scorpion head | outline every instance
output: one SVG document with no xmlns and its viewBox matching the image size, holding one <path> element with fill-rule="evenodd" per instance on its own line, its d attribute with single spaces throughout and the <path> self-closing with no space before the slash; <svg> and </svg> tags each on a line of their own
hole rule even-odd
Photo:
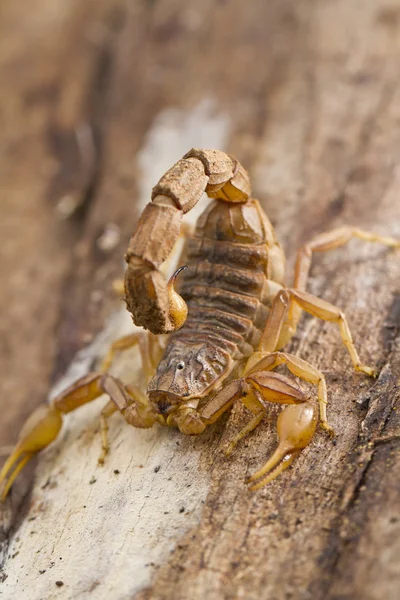
<svg viewBox="0 0 400 600">
<path fill-rule="evenodd" d="M 163 359 L 160 363 L 156 373 L 149 383 L 147 390 L 149 398 L 154 410 L 158 413 L 167 417 L 167 424 L 177 426 L 183 433 L 194 434 L 200 433 L 205 427 L 196 409 L 200 400 L 206 396 L 212 390 L 217 392 L 218 384 L 224 380 L 231 370 L 231 359 L 228 353 L 208 342 L 189 343 L 176 340 L 172 340 L 168 346 Z"/>
</svg>

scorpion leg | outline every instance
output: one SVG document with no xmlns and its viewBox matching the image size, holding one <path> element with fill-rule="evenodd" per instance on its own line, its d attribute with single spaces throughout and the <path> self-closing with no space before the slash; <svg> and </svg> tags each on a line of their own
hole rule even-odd
<svg viewBox="0 0 400 600">
<path fill-rule="evenodd" d="M 353 227 L 345 226 L 318 235 L 298 250 L 296 262 L 293 288 L 301 292 L 306 290 L 306 286 L 311 266 L 313 252 L 325 252 L 335 249 L 348 243 L 351 239 L 356 238 L 369 242 L 379 243 L 392 248 L 400 248 L 400 241 L 390 237 L 382 236 Z M 289 311 L 289 319 L 291 327 L 295 328 L 301 316 L 302 308 L 299 304 L 292 304 Z"/>
<path fill-rule="evenodd" d="M 224 452 L 226 456 L 230 456 L 233 451 L 238 443 L 258 426 L 264 417 L 265 415 L 265 410 L 261 409 L 256 412 L 252 418 L 238 434 L 233 437 Z"/>
<path fill-rule="evenodd" d="M 306 285 L 311 265 L 312 257 L 312 252 L 325 252 L 337 248 L 346 244 L 353 238 L 357 238 L 366 241 L 380 243 L 389 247 L 396 248 L 400 248 L 400 241 L 390 237 L 381 236 L 377 234 L 365 231 L 357 228 L 346 226 L 322 233 L 300 248 L 297 255 L 293 288 L 303 291 L 306 289 Z"/>
<path fill-rule="evenodd" d="M 119 338 L 112 343 L 100 367 L 100 372 L 104 373 L 108 371 L 112 364 L 116 355 L 120 352 L 131 348 L 139 344 L 142 366 L 145 374 L 148 379 L 152 376 L 159 358 L 160 350 L 160 346 L 158 338 L 149 332 L 136 332 Z M 105 457 L 109 451 L 108 434 L 108 418 L 119 409 L 111 399 L 104 408 L 100 416 L 100 430 L 102 442 L 102 450 L 98 460 L 98 464 L 104 464 Z M 145 400 L 138 390 L 132 386 L 128 386 L 130 390 L 135 398 L 140 398 L 141 403 L 145 405 Z"/>
<path fill-rule="evenodd" d="M 141 339 L 144 335 L 143 332 L 138 332 L 136 333 L 128 334 L 114 341 L 111 345 L 105 357 L 102 362 L 100 369 L 101 372 L 107 372 L 111 366 L 114 359 L 117 353 L 124 350 L 128 350 L 138 344 L 140 344 L 140 349 L 141 353 L 142 361 L 144 364 L 146 361 L 146 355 L 143 354 Z"/>
<path fill-rule="evenodd" d="M 22 429 L 16 446 L 0 472 L 0 486 L 4 485 L 1 495 L 1 500 L 5 498 L 13 481 L 28 461 L 36 454 L 45 448 L 57 438 L 62 425 L 62 416 L 96 399 L 104 393 L 108 394 L 117 410 L 121 412 L 127 422 L 136 427 L 147 428 L 152 426 L 158 418 L 148 405 L 141 404 L 139 400 L 133 397 L 128 386 L 124 386 L 119 380 L 108 374 L 96 373 L 90 373 L 80 379 L 54 399 L 49 405 L 43 404 L 29 417 Z M 113 411 L 109 402 L 103 412 L 103 417 L 107 418 Z"/>
<path fill-rule="evenodd" d="M 101 453 L 98 459 L 98 464 L 104 464 L 105 458 L 109 451 L 108 432 L 108 418 L 112 416 L 118 409 L 127 422 L 136 427 L 147 428 L 151 427 L 157 419 L 154 415 L 148 403 L 147 398 L 143 396 L 137 387 L 131 384 L 127 385 L 122 384 L 119 380 L 111 376 L 107 376 L 107 379 L 103 382 L 105 392 L 110 396 L 110 400 L 103 409 L 100 416 L 100 429 L 102 441 L 102 448 Z"/>
<path fill-rule="evenodd" d="M 287 288 L 280 291 L 274 299 L 269 317 L 260 342 L 259 350 L 250 359 L 246 367 L 247 371 L 267 352 L 273 352 L 280 349 L 286 344 L 296 331 L 297 323 L 293 318 L 291 307 L 295 306 L 322 320 L 336 323 L 339 327 L 342 340 L 348 351 L 355 370 L 362 372 L 370 376 L 376 376 L 377 373 L 375 369 L 361 363 L 358 353 L 355 347 L 347 320 L 343 312 L 338 308 L 324 300 L 302 291 Z"/>
<path fill-rule="evenodd" d="M 108 423 L 108 418 L 112 416 L 118 409 L 114 401 L 110 400 L 106 405 L 101 412 L 100 417 L 100 428 L 102 444 L 102 447 L 100 455 L 98 459 L 98 464 L 104 464 L 105 458 L 109 451 L 108 430 L 109 430 Z"/>
<path fill-rule="evenodd" d="M 160 348 L 159 340 L 149 332 L 140 332 L 132 333 L 117 339 L 111 345 L 101 365 L 100 370 L 103 374 L 108 371 L 112 364 L 116 355 L 120 352 L 131 348 L 138 345 L 140 351 L 142 366 L 146 377 L 149 378 L 153 375 L 156 366 Z"/>
</svg>

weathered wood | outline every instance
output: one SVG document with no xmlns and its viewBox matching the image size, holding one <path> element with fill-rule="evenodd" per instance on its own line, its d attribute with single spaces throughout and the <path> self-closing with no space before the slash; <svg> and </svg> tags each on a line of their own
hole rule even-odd
<svg viewBox="0 0 400 600">
<path fill-rule="evenodd" d="M 1 10 L 2 159 L 0 181 L 3 198 L 0 322 L 3 341 L 0 366 L 3 383 L 1 445 L 10 444 L 26 415 L 44 397 L 53 363 L 53 383 L 73 360 L 68 382 L 87 370 L 105 351 L 108 340 L 131 327 L 111 289 L 112 279 L 122 274 L 122 257 L 135 221 L 160 176 L 191 147 L 217 147 L 235 154 L 251 174 L 254 195 L 261 200 L 292 262 L 296 247 L 324 229 L 346 223 L 400 238 L 400 88 L 400 2 L 383 0 L 323 2 L 284 0 L 216 3 L 175 0 L 159 3 L 100 0 L 60 2 L 37 0 L 28 8 L 19 0 L 4 0 Z M 22 479 L 1 511 L 4 561 L 1 590 L 5 598 L 198 598 L 395 600 L 399 587 L 400 462 L 398 441 L 369 446 L 366 440 L 398 431 L 399 325 L 399 255 L 354 241 L 348 247 L 315 259 L 309 289 L 345 310 L 363 360 L 382 369 L 376 382 L 354 374 L 334 326 L 305 318 L 290 349 L 326 373 L 329 395 L 328 416 L 338 435 L 335 446 L 321 431 L 289 472 L 253 496 L 244 489 L 243 477 L 261 465 L 276 443 L 274 423 L 265 422 L 226 460 L 220 450 L 246 419 L 245 410 L 235 406 L 229 418 L 196 439 L 157 429 L 147 432 L 132 430 L 116 415 L 110 423 L 111 452 L 104 467 L 95 466 L 101 442 L 95 432 L 102 400 L 70 416 L 60 440 L 39 459 L 31 494 Z M 116 371 L 138 376 L 135 352 L 116 362 Z"/>
</svg>

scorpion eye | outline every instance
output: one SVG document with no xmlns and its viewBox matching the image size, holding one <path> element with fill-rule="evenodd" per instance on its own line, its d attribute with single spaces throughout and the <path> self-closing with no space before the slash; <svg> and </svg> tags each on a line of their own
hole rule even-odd
<svg viewBox="0 0 400 600">
<path fill-rule="evenodd" d="M 179 370 L 183 370 L 185 366 L 185 362 L 183 361 L 181 361 L 177 363 L 177 367 L 175 367 Z"/>
</svg>

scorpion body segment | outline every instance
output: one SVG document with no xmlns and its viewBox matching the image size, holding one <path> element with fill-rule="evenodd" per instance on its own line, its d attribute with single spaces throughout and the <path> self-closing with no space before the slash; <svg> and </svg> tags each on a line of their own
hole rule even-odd
<svg viewBox="0 0 400 600">
<path fill-rule="evenodd" d="M 262 212 L 258 202 L 251 199 L 241 204 L 232 204 L 217 200 L 212 203 L 199 219 L 194 237 L 188 240 L 187 257 L 188 270 L 183 274 L 180 292 L 188 306 L 188 317 L 182 329 L 172 337 L 188 340 L 194 336 L 206 336 L 217 345 L 230 348 L 233 356 L 239 360 L 251 355 L 257 347 L 266 322 L 273 299 L 283 280 L 284 268 L 284 256 L 274 237 L 272 227 Z"/>
<path fill-rule="evenodd" d="M 367 375 L 375 375 L 376 371 L 360 362 L 345 315 L 337 307 L 305 292 L 313 253 L 334 249 L 356 238 L 400 249 L 400 241 L 351 227 L 342 227 L 317 236 L 298 251 L 293 287 L 284 286 L 285 259 L 272 227 L 257 200 L 252 199 L 248 175 L 237 160 L 219 150 L 193 150 L 189 152 L 164 175 L 153 189 L 152 200 L 143 211 L 126 253 L 125 300 L 134 322 L 151 333 L 133 333 L 113 343 L 100 371 L 88 374 L 58 396 L 49 405 L 40 406 L 23 427 L 18 443 L 0 473 L 3 499 L 20 471 L 33 456 L 56 439 L 61 427 L 62 416 L 105 393 L 110 399 L 101 413 L 102 450 L 98 463 L 103 463 L 108 450 L 107 419 L 118 410 L 129 425 L 141 428 L 152 427 L 155 423 L 177 427 L 183 434 L 199 434 L 239 400 L 251 413 L 251 419 L 225 449 L 228 456 L 239 441 L 260 423 L 272 403 L 286 405 L 279 416 L 277 425 L 279 445 L 264 466 L 247 480 L 253 490 L 263 487 L 285 470 L 311 441 L 318 422 L 329 434 L 333 434 L 326 415 L 327 393 L 324 375 L 307 361 L 281 350 L 296 330 L 302 311 L 324 320 L 336 323 L 355 369 Z M 198 220 L 194 235 L 187 240 L 183 257 L 187 267 L 180 276 L 179 294 L 175 289 L 176 278 L 182 267 L 167 282 L 160 268 L 170 255 L 180 235 L 183 216 L 197 204 L 204 191 L 213 200 Z M 146 391 L 124 383 L 107 372 L 115 353 L 138 344 L 141 353 L 144 375 L 149 382 Z M 296 382 L 284 375 L 273 372 L 280 365 L 285 365 L 291 374 L 317 387 L 317 399 L 308 396 Z M 162 352 L 156 335 L 169 333 L 169 339 L 155 370 L 154 357 Z"/>
</svg>

